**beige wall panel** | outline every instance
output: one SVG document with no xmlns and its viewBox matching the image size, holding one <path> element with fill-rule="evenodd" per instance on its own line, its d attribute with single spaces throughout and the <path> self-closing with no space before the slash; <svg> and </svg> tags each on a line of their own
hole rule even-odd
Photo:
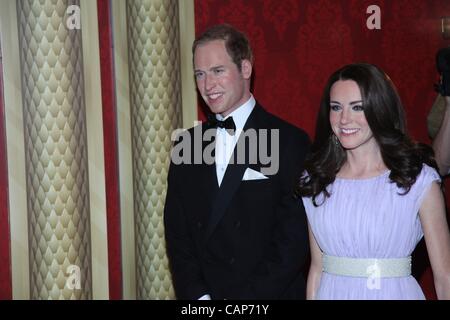
<svg viewBox="0 0 450 320">
<path fill-rule="evenodd" d="M 137 291 L 136 269 L 137 270 L 135 253 L 136 247 L 134 205 L 133 187 L 133 169 L 130 104 L 129 69 L 127 34 L 127 14 L 125 1 L 112 0 L 113 26 L 113 43 L 121 45 L 114 45 L 115 75 L 118 120 L 120 192 L 121 196 L 121 226 L 123 281 L 123 299 L 135 299 Z M 180 40 L 181 46 L 179 50 L 181 66 L 180 68 L 181 76 L 182 111 L 184 127 L 190 127 L 197 118 L 197 106 L 195 85 L 193 79 L 191 45 L 194 38 L 194 0 L 184 0 L 179 2 Z M 174 298 L 173 293 L 171 292 L 162 298 Z M 152 298 L 161 298 L 161 296 L 146 296 Z"/>
<path fill-rule="evenodd" d="M 24 119 L 27 193 L 28 227 L 30 259 L 30 296 L 34 299 L 92 299 L 90 226 L 89 211 L 89 193 L 87 144 L 81 30 L 69 30 L 66 26 L 67 15 L 66 10 L 70 4 L 79 4 L 79 1 L 21 0 L 17 2 L 17 14 L 19 18 L 19 32 Z M 75 266 L 74 276 L 80 270 L 80 277 L 68 278 L 69 266 Z M 79 290 L 76 285 L 79 280 Z"/>
<path fill-rule="evenodd" d="M 136 257 L 137 299 L 169 299 L 174 297 L 165 249 L 163 222 L 163 212 L 167 181 L 167 175 L 170 159 L 170 151 L 172 143 L 170 139 L 173 130 L 180 127 L 182 122 L 179 35 L 179 27 L 178 0 L 129 0 L 127 4 L 130 89 L 133 168 L 134 203 L 136 242 Z"/>
</svg>

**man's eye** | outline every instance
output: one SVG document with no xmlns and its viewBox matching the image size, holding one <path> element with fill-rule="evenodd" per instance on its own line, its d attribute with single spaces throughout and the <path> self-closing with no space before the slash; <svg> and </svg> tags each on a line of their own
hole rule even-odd
<svg viewBox="0 0 450 320">
<path fill-rule="evenodd" d="M 219 74 L 223 72 L 225 70 L 221 69 L 216 69 L 214 70 L 215 74 Z"/>
<path fill-rule="evenodd" d="M 194 74 L 194 75 L 196 79 L 201 79 L 199 78 L 203 77 L 203 73 L 202 72 L 198 72 Z"/>
</svg>

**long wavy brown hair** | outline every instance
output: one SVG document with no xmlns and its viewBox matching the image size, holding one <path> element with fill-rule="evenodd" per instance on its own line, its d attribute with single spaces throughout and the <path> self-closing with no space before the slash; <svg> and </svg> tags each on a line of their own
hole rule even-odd
<svg viewBox="0 0 450 320">
<path fill-rule="evenodd" d="M 365 117 L 376 141 L 378 143 L 383 161 L 390 171 L 389 179 L 403 190 L 400 194 L 407 194 L 425 164 L 437 169 L 433 151 L 429 146 L 421 143 L 415 142 L 408 136 L 407 131 L 404 110 L 395 86 L 387 75 L 378 67 L 370 64 L 358 63 L 345 66 L 333 73 L 330 77 L 325 87 L 316 124 L 315 138 L 309 155 L 305 161 L 304 167 L 307 174 L 301 177 L 296 192 L 296 196 L 311 197 L 315 206 L 321 205 L 316 202 L 318 196 L 323 192 L 325 201 L 330 195 L 326 188 L 335 181 L 336 175 L 346 161 L 346 151 L 338 144 L 333 141 L 333 132 L 329 121 L 330 105 L 330 90 L 334 83 L 340 80 L 352 80 L 357 83 L 361 92 Z"/>
</svg>

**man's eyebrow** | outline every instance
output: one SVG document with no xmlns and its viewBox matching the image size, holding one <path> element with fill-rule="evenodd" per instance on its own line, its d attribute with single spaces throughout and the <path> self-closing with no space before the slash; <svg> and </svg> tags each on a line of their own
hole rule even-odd
<svg viewBox="0 0 450 320">
<path fill-rule="evenodd" d="M 218 66 L 214 66 L 210 68 L 209 67 L 209 71 L 211 71 L 222 68 L 226 68 L 225 67 L 224 65 L 216 65 Z M 205 70 L 199 69 L 194 69 L 194 72 L 202 72 Z"/>
</svg>

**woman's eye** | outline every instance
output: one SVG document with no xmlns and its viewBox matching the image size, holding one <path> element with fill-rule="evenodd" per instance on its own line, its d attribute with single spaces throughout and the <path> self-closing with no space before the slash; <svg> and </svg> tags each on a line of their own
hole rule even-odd
<svg viewBox="0 0 450 320">
<path fill-rule="evenodd" d="M 339 111 L 340 110 L 340 106 L 338 105 L 332 105 L 330 106 L 331 110 L 335 111 Z"/>
<path fill-rule="evenodd" d="M 355 105 L 354 107 L 353 105 L 353 110 L 358 111 L 363 111 L 364 109 L 365 108 L 361 105 Z"/>
</svg>

